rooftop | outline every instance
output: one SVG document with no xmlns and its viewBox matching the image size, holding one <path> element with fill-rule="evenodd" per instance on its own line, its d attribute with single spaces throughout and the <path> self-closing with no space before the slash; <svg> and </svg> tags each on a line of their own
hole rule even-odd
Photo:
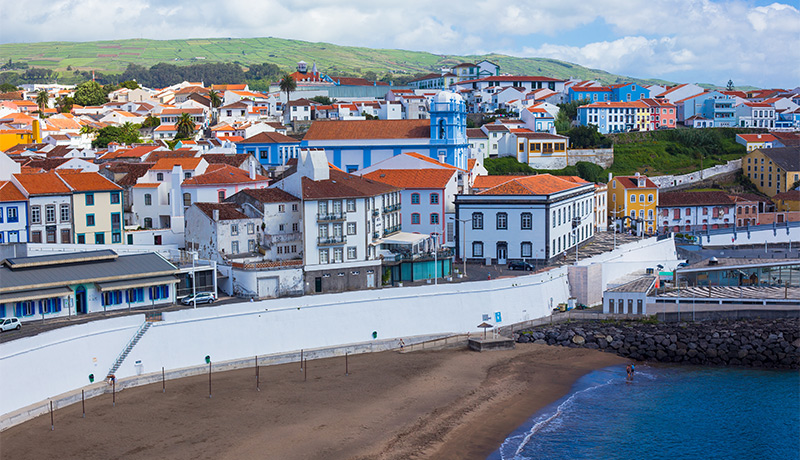
<svg viewBox="0 0 800 460">
<path fill-rule="evenodd" d="M 430 120 L 415 120 L 377 120 L 333 121 L 314 121 L 305 136 L 304 140 L 334 140 L 367 139 L 431 139 Z"/>
<path fill-rule="evenodd" d="M 444 189 L 457 171 L 453 169 L 380 169 L 366 174 L 362 177 L 404 189 Z"/>
</svg>

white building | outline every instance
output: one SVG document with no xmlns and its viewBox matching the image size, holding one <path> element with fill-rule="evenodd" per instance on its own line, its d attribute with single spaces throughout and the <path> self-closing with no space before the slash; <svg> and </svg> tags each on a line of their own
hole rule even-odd
<svg viewBox="0 0 800 460">
<path fill-rule="evenodd" d="M 234 259 L 247 259 L 260 257 L 257 253 L 260 227 L 262 219 L 246 216 L 235 203 L 211 203 L 197 202 L 186 210 L 185 218 L 186 226 L 184 236 L 187 249 L 196 250 L 200 258 L 215 261 L 219 263 L 226 263 Z"/>
<path fill-rule="evenodd" d="M 226 199 L 226 202 L 236 203 L 246 216 L 261 219 L 257 231 L 259 238 L 258 242 L 265 260 L 274 261 L 297 259 L 303 257 L 303 216 L 300 199 L 282 190 L 275 188 L 261 188 L 257 189 L 246 189 Z"/>
<path fill-rule="evenodd" d="M 29 213 L 28 225 L 29 241 L 39 243 L 50 243 L 73 244 L 73 226 L 72 189 L 53 171 L 44 173 L 34 174 L 16 174 L 12 176 L 11 181 L 28 199 Z"/>
<path fill-rule="evenodd" d="M 331 292 L 380 287 L 382 274 L 381 263 L 377 250 L 382 238 L 400 232 L 400 190 L 394 187 L 345 173 L 337 169 L 330 168 L 324 150 L 301 150 L 295 171 L 273 186 L 302 198 L 302 216 L 304 239 L 303 252 L 307 293 Z"/>
<path fill-rule="evenodd" d="M 664 192 L 659 194 L 659 200 L 657 208 L 657 224 L 659 232 L 663 233 L 670 232 L 681 232 L 698 231 L 729 227 L 735 225 L 736 219 L 736 200 L 722 191 L 692 192 L 681 192 Z"/>
<path fill-rule="evenodd" d="M 594 201 L 594 185 L 588 182 L 578 183 L 547 174 L 514 178 L 474 195 L 457 195 L 456 200 L 456 215 L 458 220 L 466 220 L 466 224 L 458 227 L 456 241 L 457 250 L 460 257 L 487 263 L 505 264 L 510 260 L 549 261 L 593 237 L 594 231 L 593 205 Z"/>
</svg>

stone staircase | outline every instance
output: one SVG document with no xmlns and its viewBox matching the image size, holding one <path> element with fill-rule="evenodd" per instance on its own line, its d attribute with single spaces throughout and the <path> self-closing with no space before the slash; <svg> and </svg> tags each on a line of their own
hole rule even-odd
<svg viewBox="0 0 800 460">
<path fill-rule="evenodd" d="M 141 338 L 151 326 L 153 322 L 145 321 L 139 328 L 134 336 L 129 342 L 125 348 L 120 354 L 109 371 L 107 377 L 107 378 L 111 378 L 120 367 L 129 354 Z"/>
</svg>

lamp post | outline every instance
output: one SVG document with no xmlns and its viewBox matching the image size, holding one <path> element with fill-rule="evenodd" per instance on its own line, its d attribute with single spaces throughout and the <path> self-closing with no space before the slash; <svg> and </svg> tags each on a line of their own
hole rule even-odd
<svg viewBox="0 0 800 460">
<path fill-rule="evenodd" d="M 435 265 L 434 270 L 434 284 L 438 286 L 438 257 L 437 236 L 440 235 L 436 232 L 432 232 L 431 235 L 434 241 L 434 246 L 433 250 L 434 254 L 434 261 Z"/>
<path fill-rule="evenodd" d="M 463 271 L 465 278 L 467 273 L 466 268 L 466 248 L 465 244 L 466 238 L 466 222 L 471 219 L 458 219 L 452 216 L 448 218 L 450 219 L 464 224 L 462 230 L 462 238 L 461 257 L 463 265 Z"/>
</svg>

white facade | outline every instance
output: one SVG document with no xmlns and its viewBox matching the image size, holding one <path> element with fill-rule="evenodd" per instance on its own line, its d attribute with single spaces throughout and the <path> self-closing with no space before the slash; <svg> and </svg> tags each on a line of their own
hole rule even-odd
<svg viewBox="0 0 800 460">
<path fill-rule="evenodd" d="M 706 205 L 687 204 L 680 206 L 657 206 L 657 227 L 660 232 L 675 232 L 694 231 L 732 227 L 736 221 L 735 210 L 736 206 L 732 204 Z"/>
<path fill-rule="evenodd" d="M 595 232 L 608 230 L 608 215 L 607 192 L 607 184 L 595 185 L 594 210 L 594 216 Z"/>
<path fill-rule="evenodd" d="M 255 252 L 258 247 L 259 234 L 261 219 L 243 216 L 239 218 L 233 219 L 220 218 L 219 210 L 214 210 L 214 214 L 209 216 L 197 206 L 206 203 L 197 203 L 186 210 L 185 247 L 197 250 L 199 258 L 224 263 L 238 255 Z M 226 206 L 235 207 L 234 203 Z"/>
</svg>

